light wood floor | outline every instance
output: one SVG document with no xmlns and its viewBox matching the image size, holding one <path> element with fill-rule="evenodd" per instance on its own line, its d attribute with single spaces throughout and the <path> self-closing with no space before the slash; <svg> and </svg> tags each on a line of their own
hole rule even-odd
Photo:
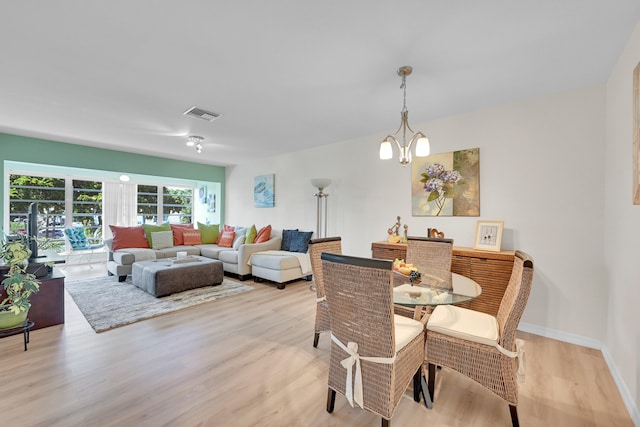
<svg viewBox="0 0 640 427">
<path fill-rule="evenodd" d="M 327 335 L 321 335 L 319 348 L 312 348 L 315 298 L 306 280 L 290 284 L 283 292 L 271 284 L 248 282 L 255 290 L 98 334 L 93 331 L 70 298 L 66 296 L 66 324 L 33 331 L 28 352 L 23 351 L 21 335 L 0 339 L 0 416 L 5 426 L 330 426 L 378 426 L 381 422 L 377 416 L 349 406 L 345 398 L 338 394 L 333 415 L 325 411 L 329 344 Z M 633 426 L 632 422 L 599 351 L 564 343 L 522 332 L 519 336 L 526 341 L 526 380 L 520 389 L 519 417 L 523 426 Z M 394 426 L 509 426 L 510 422 L 508 405 L 465 377 L 444 369 L 437 374 L 434 408 L 430 410 L 413 401 L 409 392 L 402 401 L 392 421 Z M 105 275 L 104 265 L 94 265 L 92 271 L 83 266 L 65 267 L 67 281 L 88 275 Z"/>
</svg>

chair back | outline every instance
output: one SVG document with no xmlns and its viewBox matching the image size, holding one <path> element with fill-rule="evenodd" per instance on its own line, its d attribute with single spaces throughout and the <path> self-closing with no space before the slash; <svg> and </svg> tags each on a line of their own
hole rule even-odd
<svg viewBox="0 0 640 427">
<path fill-rule="evenodd" d="M 323 298 L 325 295 L 324 279 L 322 265 L 321 255 L 323 252 L 337 254 L 342 254 L 341 241 L 341 237 L 330 237 L 326 238 L 312 239 L 309 243 L 309 253 L 313 278 L 315 285 L 317 298 Z"/>
<path fill-rule="evenodd" d="M 65 229 L 65 234 L 70 245 L 72 250 L 80 250 L 88 248 L 88 241 L 83 227 L 73 227 Z"/>
<path fill-rule="evenodd" d="M 529 297 L 531 288 L 534 270 L 533 259 L 527 254 L 520 251 L 516 251 L 511 276 L 500 305 L 497 315 L 497 319 L 500 336 L 500 345 L 504 348 L 512 351 L 515 347 L 516 331 Z"/>
<path fill-rule="evenodd" d="M 363 356 L 390 358 L 394 356 L 395 350 L 392 280 L 392 261 L 323 253 L 321 257 L 326 295 L 329 308 L 331 329 L 333 335 L 342 343 L 354 342 L 358 344 L 358 353 Z M 332 342 L 332 353 L 335 346 Z"/>
<path fill-rule="evenodd" d="M 451 286 L 451 270 L 453 243 L 453 239 L 418 237 L 411 236 L 407 238 L 406 262 L 411 263 L 421 268 L 423 274 L 428 274 L 437 277 L 446 282 L 448 286 Z"/>
</svg>

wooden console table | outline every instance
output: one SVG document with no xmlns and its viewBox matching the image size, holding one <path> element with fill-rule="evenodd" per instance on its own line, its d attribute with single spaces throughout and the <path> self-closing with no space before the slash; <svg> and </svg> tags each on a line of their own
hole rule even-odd
<svg viewBox="0 0 640 427">
<path fill-rule="evenodd" d="M 515 255 L 514 251 L 503 251 L 497 252 L 485 251 L 464 247 L 454 247 L 452 257 L 452 272 L 466 276 L 476 281 L 482 288 L 482 294 L 477 298 L 460 306 L 493 315 L 497 315 L 498 309 L 511 275 Z M 377 258 L 393 260 L 397 258 L 406 259 L 406 244 L 383 242 L 373 242 L 371 245 L 372 257 Z"/>
<path fill-rule="evenodd" d="M 46 276 L 39 277 L 40 282 L 40 288 L 38 292 L 32 295 L 30 300 L 31 306 L 28 315 L 29 320 L 35 323 L 32 330 L 38 329 L 60 324 L 64 324 L 64 282 L 65 276 L 59 269 L 53 268 L 51 273 Z M 4 289 L 0 289 L 0 301 L 6 297 Z"/>
</svg>

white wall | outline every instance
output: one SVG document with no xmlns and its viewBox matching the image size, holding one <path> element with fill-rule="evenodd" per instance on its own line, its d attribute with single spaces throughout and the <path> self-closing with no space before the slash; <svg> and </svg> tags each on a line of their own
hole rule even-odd
<svg viewBox="0 0 640 427">
<path fill-rule="evenodd" d="M 535 282 L 523 322 L 604 341 L 607 295 L 602 262 L 603 254 L 604 183 L 603 179 L 605 86 L 597 86 L 422 124 L 412 124 L 413 129 L 429 133 L 433 152 L 443 152 L 476 147 L 480 147 L 481 199 L 481 218 L 505 220 L 504 249 L 523 249 L 532 255 L 536 262 Z M 374 135 L 310 150 L 287 154 L 227 169 L 227 223 L 238 225 L 256 223 L 257 227 L 271 223 L 275 229 L 296 228 L 314 231 L 316 224 L 316 203 L 309 180 L 315 177 L 329 177 L 334 181 L 326 190 L 329 194 L 329 235 L 342 235 L 344 253 L 369 257 L 371 241 L 385 240 L 387 231 L 399 214 L 409 227 L 409 235 L 426 235 L 427 227 L 435 227 L 454 239 L 456 246 L 472 246 L 477 217 L 411 217 L 410 167 L 403 168 L 396 160 L 382 161 L 377 158 L 378 144 L 385 135 Z M 254 175 L 275 173 L 276 208 L 253 208 L 252 189 Z M 390 130 L 397 123 L 390 117 Z"/>
<path fill-rule="evenodd" d="M 640 262 L 638 258 L 640 251 L 640 205 L 632 205 L 632 106 L 633 70 L 640 60 L 640 25 L 638 25 L 613 70 L 606 87 L 606 137 L 605 192 L 603 201 L 606 206 L 604 229 L 604 259 L 609 298 L 606 337 L 606 347 L 620 376 L 624 378 L 629 394 L 634 401 L 636 408 L 640 407 L 640 312 L 638 305 L 640 298 Z"/>
</svg>

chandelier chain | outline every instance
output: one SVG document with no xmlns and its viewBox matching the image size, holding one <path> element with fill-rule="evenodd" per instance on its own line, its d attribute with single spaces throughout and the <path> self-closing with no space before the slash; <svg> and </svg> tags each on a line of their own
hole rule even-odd
<svg viewBox="0 0 640 427">
<path fill-rule="evenodd" d="M 400 88 L 403 89 L 403 105 L 402 112 L 406 112 L 408 111 L 406 105 L 406 76 L 403 75 L 402 78 L 402 82 Z"/>
</svg>

